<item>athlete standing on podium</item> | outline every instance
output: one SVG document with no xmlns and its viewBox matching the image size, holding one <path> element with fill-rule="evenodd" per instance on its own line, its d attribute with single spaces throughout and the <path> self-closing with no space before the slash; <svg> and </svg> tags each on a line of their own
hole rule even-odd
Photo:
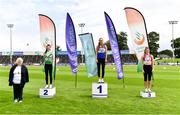
<svg viewBox="0 0 180 115">
<path fill-rule="evenodd" d="M 98 78 L 99 78 L 98 82 L 100 83 L 104 83 L 104 80 L 103 80 L 105 72 L 105 62 L 107 62 L 107 47 L 103 42 L 103 38 L 99 38 L 99 42 L 97 47 L 96 48 L 96 59 L 98 70 Z M 102 75 L 100 78 L 100 66 L 102 66 Z"/>
<path fill-rule="evenodd" d="M 48 44 L 47 43 L 46 50 L 44 53 L 44 58 L 43 56 L 44 61 L 43 59 L 44 62 L 45 76 L 46 85 L 45 88 L 48 88 L 48 74 L 49 72 L 50 79 L 50 83 L 49 88 L 50 88 L 54 87 L 52 85 L 52 77 L 53 63 L 52 65 L 53 61 L 53 54 L 51 50 L 51 46 L 52 45 Z"/>
<path fill-rule="evenodd" d="M 143 69 L 142 67 L 144 74 L 144 82 L 145 92 L 151 92 L 151 82 L 152 72 L 154 68 L 154 58 L 153 57 L 150 53 L 150 51 L 148 47 L 146 47 L 144 51 L 144 54 L 141 58 L 142 65 Z"/>
</svg>

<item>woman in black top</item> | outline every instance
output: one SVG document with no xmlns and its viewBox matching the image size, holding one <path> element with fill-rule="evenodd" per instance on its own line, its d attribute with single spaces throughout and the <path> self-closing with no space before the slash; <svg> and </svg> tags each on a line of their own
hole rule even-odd
<svg viewBox="0 0 180 115">
<path fill-rule="evenodd" d="M 17 58 L 17 59 L 14 66 L 11 67 L 9 74 L 9 86 L 13 86 L 14 97 L 14 101 L 15 103 L 18 102 L 22 102 L 23 98 L 23 89 L 26 83 L 30 81 L 29 80 L 28 70 L 24 64 L 23 66 L 23 59 L 21 58 Z"/>
</svg>

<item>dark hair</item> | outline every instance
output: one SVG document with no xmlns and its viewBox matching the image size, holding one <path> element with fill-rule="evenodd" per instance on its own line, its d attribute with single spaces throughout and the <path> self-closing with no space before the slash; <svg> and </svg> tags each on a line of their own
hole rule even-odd
<svg viewBox="0 0 180 115">
<path fill-rule="evenodd" d="M 47 51 L 47 47 L 44 53 L 44 54 L 47 53 L 48 49 Z M 49 44 L 47 44 L 46 47 L 51 45 Z"/>
<path fill-rule="evenodd" d="M 100 45 L 100 39 L 104 40 L 102 39 L 104 38 L 99 38 L 98 47 L 99 49 Z"/>
<path fill-rule="evenodd" d="M 144 54 L 145 54 L 147 49 L 149 49 L 149 47 L 145 47 Z"/>
<path fill-rule="evenodd" d="M 98 42 L 98 47 L 100 47 L 100 42 Z"/>
<path fill-rule="evenodd" d="M 47 48 L 44 53 L 45 55 L 47 52 Z"/>
</svg>

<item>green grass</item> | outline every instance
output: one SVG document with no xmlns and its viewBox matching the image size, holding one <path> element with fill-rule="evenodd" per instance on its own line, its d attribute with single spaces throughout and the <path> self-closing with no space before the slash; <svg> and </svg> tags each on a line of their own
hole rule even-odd
<svg viewBox="0 0 180 115">
<path fill-rule="evenodd" d="M 180 66 L 156 66 L 155 69 L 154 76 L 155 78 L 153 90 L 156 92 L 157 96 L 156 98 L 148 99 L 144 99 L 139 96 L 139 92 L 143 89 L 143 78 L 142 73 L 136 73 L 136 66 L 124 66 L 125 78 L 125 82 L 126 86 L 123 89 L 122 80 L 118 80 L 115 70 L 113 70 L 113 66 L 106 66 L 106 74 L 105 79 L 108 83 L 108 98 L 104 99 L 93 99 L 91 96 L 91 88 L 92 82 L 97 82 L 97 77 L 91 78 L 87 78 L 86 72 L 84 66 L 79 67 L 78 78 L 78 86 L 76 89 L 74 86 L 74 76 L 72 75 L 69 67 L 57 67 L 58 71 L 57 70 L 56 83 L 57 92 L 55 97 L 51 99 L 43 99 L 38 97 L 39 88 L 45 85 L 44 77 L 44 73 L 41 72 L 41 67 L 34 67 L 30 66 L 32 67 L 28 67 L 30 76 L 30 82 L 25 86 L 24 91 L 24 99 L 23 103 L 13 103 L 12 96 L 12 87 L 8 87 L 8 75 L 9 67 L 0 67 L 0 114 L 39 114 L 37 113 L 46 114 L 180 114 Z"/>
</svg>

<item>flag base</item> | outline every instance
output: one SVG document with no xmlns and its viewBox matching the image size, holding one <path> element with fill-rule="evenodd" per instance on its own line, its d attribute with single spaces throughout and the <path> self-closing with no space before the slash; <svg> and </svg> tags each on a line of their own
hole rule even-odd
<svg viewBox="0 0 180 115">
<path fill-rule="evenodd" d="M 148 92 L 140 91 L 140 96 L 144 98 L 155 98 L 156 97 L 156 93 L 154 92 Z"/>
<path fill-rule="evenodd" d="M 107 83 L 92 83 L 92 98 L 107 98 L 108 96 L 108 87 Z"/>
<path fill-rule="evenodd" d="M 49 89 L 51 88 L 40 88 L 39 90 L 39 94 L 40 98 L 53 98 L 55 96 L 56 92 L 56 87 L 52 87 L 54 88 Z"/>
</svg>

